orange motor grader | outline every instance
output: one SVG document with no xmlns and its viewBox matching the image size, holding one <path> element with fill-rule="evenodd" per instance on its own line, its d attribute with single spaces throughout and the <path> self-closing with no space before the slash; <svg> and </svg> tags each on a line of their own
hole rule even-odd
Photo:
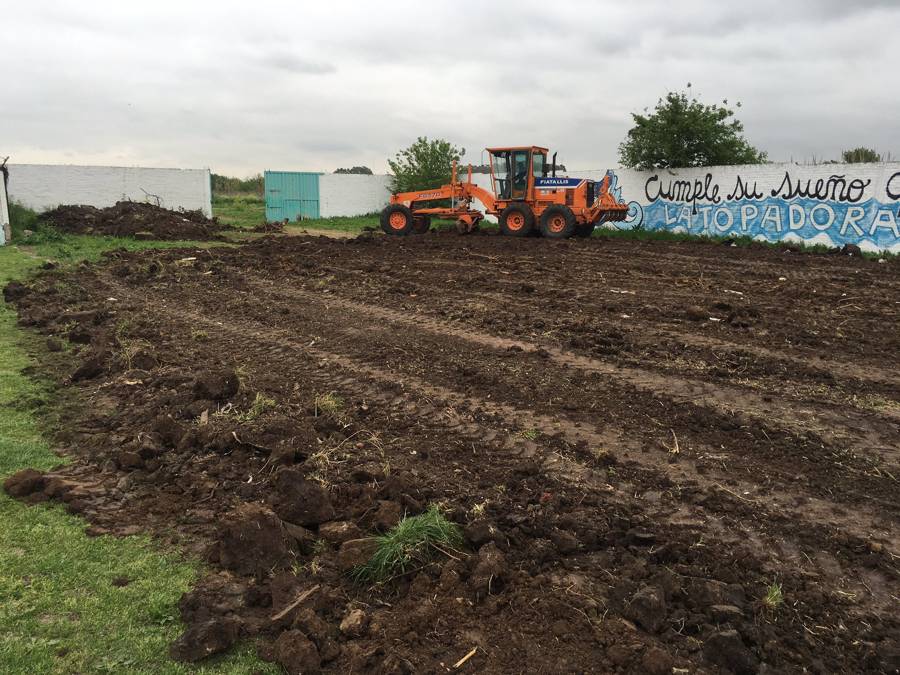
<svg viewBox="0 0 900 675">
<path fill-rule="evenodd" d="M 465 181 L 457 180 L 456 162 L 453 163 L 451 182 L 438 188 L 394 194 L 381 216 L 381 227 L 389 235 L 404 235 L 428 232 L 432 218 L 455 220 L 460 233 L 470 232 L 488 214 L 497 216 L 502 235 L 522 237 L 538 233 L 548 238 L 589 237 L 596 225 L 608 222 L 625 220 L 629 208 L 610 192 L 610 174 L 598 183 L 588 179 L 556 177 L 556 156 L 548 163 L 548 149 L 536 146 L 521 147 L 487 148 L 490 158 L 492 192 L 473 183 L 471 164 Z M 449 200 L 449 206 L 427 206 L 437 200 Z M 481 203 L 485 211 L 471 208 L 474 199 Z"/>
</svg>

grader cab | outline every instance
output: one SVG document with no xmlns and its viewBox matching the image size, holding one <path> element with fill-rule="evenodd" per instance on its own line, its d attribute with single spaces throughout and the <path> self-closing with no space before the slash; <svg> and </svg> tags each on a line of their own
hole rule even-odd
<svg viewBox="0 0 900 675">
<path fill-rule="evenodd" d="M 492 192 L 473 183 L 471 165 L 465 182 L 458 180 L 455 162 L 450 183 L 434 189 L 394 194 L 381 216 L 382 229 L 388 234 L 405 235 L 429 231 L 432 218 L 455 220 L 460 232 L 470 232 L 488 214 L 497 216 L 502 235 L 525 237 L 536 233 L 549 238 L 588 237 L 597 225 L 607 222 L 625 220 L 628 207 L 610 192 L 610 174 L 601 181 L 556 176 L 556 155 L 548 162 L 548 149 L 536 146 L 520 147 L 489 148 Z M 471 207 L 475 199 L 483 206 L 484 212 Z M 445 202 L 438 206 L 428 206 L 438 200 Z"/>
</svg>

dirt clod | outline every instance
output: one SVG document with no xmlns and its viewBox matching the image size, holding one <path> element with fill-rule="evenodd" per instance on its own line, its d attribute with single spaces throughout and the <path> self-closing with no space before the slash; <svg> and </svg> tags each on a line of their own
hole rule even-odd
<svg viewBox="0 0 900 675">
<path fill-rule="evenodd" d="M 26 296 L 29 291 L 28 287 L 18 281 L 11 281 L 4 286 L 2 291 L 5 302 L 10 303 L 16 302 Z"/>
<path fill-rule="evenodd" d="M 261 576 L 269 574 L 271 570 L 289 566 L 294 559 L 294 544 L 281 521 L 272 511 L 258 504 L 241 504 L 219 527 L 218 555 L 221 566 L 239 573 Z"/>
<path fill-rule="evenodd" d="M 492 522 L 485 520 L 479 520 L 471 523 L 465 528 L 464 533 L 467 540 L 476 548 L 478 548 L 487 543 L 492 541 L 499 544 L 503 542 L 503 534 L 497 526 Z"/>
<path fill-rule="evenodd" d="M 94 379 L 103 373 L 105 369 L 105 360 L 100 354 L 94 354 L 88 356 L 78 368 L 72 373 L 70 378 L 72 382 L 77 382 L 90 379 Z"/>
<path fill-rule="evenodd" d="M 377 542 L 371 538 L 364 538 L 346 541 L 341 545 L 338 552 L 337 561 L 338 568 L 345 573 L 350 571 L 367 563 L 377 548 Z"/>
<path fill-rule="evenodd" d="M 660 589 L 654 586 L 643 586 L 634 594 L 624 609 L 624 615 L 651 633 L 656 633 L 664 625 L 666 617 L 666 606 L 664 594 Z"/>
<path fill-rule="evenodd" d="M 716 632 L 706 640 L 703 650 L 704 655 L 710 662 L 728 669 L 738 675 L 752 675 L 758 671 L 758 661 L 746 646 L 737 631 L 732 629 Z"/>
<path fill-rule="evenodd" d="M 206 371 L 197 375 L 193 386 L 195 400 L 226 401 L 238 393 L 239 385 L 239 378 L 234 370 L 224 370 L 220 371 Z"/>
<path fill-rule="evenodd" d="M 667 675 L 673 672 L 673 659 L 666 651 L 658 647 L 650 647 L 644 654 L 641 660 L 642 671 L 648 675 Z"/>
<path fill-rule="evenodd" d="M 321 486 L 307 479 L 300 470 L 292 468 L 283 468 L 276 473 L 271 499 L 274 510 L 283 520 L 304 526 L 315 526 L 335 518 L 335 513 L 327 491 Z"/>
<path fill-rule="evenodd" d="M 170 656 L 177 661 L 196 662 L 218 653 L 224 652 L 234 644 L 240 635 L 241 622 L 231 617 L 216 617 L 191 625 L 184 633 L 170 648 Z"/>
<path fill-rule="evenodd" d="M 478 598 L 501 591 L 503 588 L 508 569 L 508 564 L 506 558 L 493 542 L 489 542 L 480 548 L 478 554 L 474 570 L 468 583 Z"/>
<path fill-rule="evenodd" d="M 332 522 L 324 523 L 319 527 L 319 536 L 326 541 L 334 545 L 340 545 L 352 539 L 358 539 L 363 536 L 363 532 L 358 526 L 351 522 L 347 521 L 336 521 Z"/>
<path fill-rule="evenodd" d="M 318 649 L 314 643 L 300 630 L 294 630 L 283 632 L 274 643 L 273 652 L 276 662 L 290 675 L 306 675 L 320 672 L 321 666 L 321 660 Z"/>
<path fill-rule="evenodd" d="M 380 500 L 377 507 L 370 520 L 372 527 L 381 531 L 386 531 L 398 524 L 403 515 L 402 507 L 398 503 L 386 500 Z"/>
<path fill-rule="evenodd" d="M 44 473 L 31 468 L 27 468 L 19 471 L 5 479 L 3 483 L 4 490 L 12 497 L 21 499 L 43 490 L 46 482 Z"/>
<path fill-rule="evenodd" d="M 357 637 L 362 636 L 368 626 L 369 618 L 367 614 L 362 609 L 353 609 L 347 613 L 341 622 L 339 627 L 341 632 L 348 637 Z"/>
</svg>

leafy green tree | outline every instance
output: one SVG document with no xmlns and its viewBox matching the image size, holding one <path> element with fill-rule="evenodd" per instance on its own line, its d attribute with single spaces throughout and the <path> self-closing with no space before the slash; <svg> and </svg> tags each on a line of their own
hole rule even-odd
<svg viewBox="0 0 900 675">
<path fill-rule="evenodd" d="M 727 100 L 721 105 L 706 105 L 682 92 L 669 92 L 664 99 L 659 100 L 653 114 L 632 114 L 634 125 L 619 148 L 620 160 L 623 166 L 638 169 L 677 168 L 722 165 L 758 164 L 766 162 L 767 155 L 749 144 L 742 136 L 743 124 L 734 117 L 734 111 L 728 108 Z"/>
<path fill-rule="evenodd" d="M 390 188 L 394 192 L 403 192 L 436 188 L 450 181 L 453 161 L 459 161 L 466 151 L 457 147 L 442 139 L 430 140 L 426 137 L 419 137 L 413 144 L 397 153 L 394 159 L 387 159 L 392 176 Z"/>
<path fill-rule="evenodd" d="M 881 155 L 872 149 L 864 147 L 859 147 L 854 149 L 843 151 L 842 156 L 843 163 L 875 163 L 883 161 Z"/>
<path fill-rule="evenodd" d="M 349 174 L 370 175 L 374 175 L 371 169 L 365 166 L 354 166 L 351 168 L 339 168 L 334 171 L 334 174 Z"/>
<path fill-rule="evenodd" d="M 251 193 L 262 196 L 264 191 L 264 180 L 262 174 L 258 174 L 247 179 L 243 179 L 221 175 L 213 173 L 211 176 L 211 185 L 213 194 L 224 194 Z"/>
</svg>

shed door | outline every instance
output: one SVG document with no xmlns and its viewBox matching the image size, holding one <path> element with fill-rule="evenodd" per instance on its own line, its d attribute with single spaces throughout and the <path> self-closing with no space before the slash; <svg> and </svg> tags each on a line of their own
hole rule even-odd
<svg viewBox="0 0 900 675">
<path fill-rule="evenodd" d="M 269 222 L 285 220 L 294 221 L 300 219 L 319 218 L 319 195 L 318 174 L 294 172 L 278 172 L 266 171 L 265 176 L 266 208 L 266 217 Z"/>
</svg>

